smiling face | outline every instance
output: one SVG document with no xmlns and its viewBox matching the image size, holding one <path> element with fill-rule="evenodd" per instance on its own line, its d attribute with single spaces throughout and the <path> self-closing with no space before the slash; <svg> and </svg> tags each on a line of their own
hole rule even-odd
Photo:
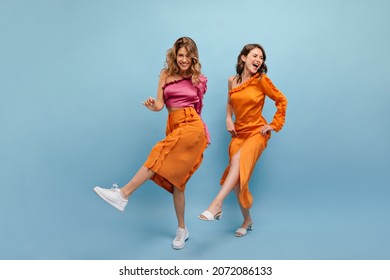
<svg viewBox="0 0 390 280">
<path fill-rule="evenodd" d="M 190 69 L 192 62 L 191 56 L 190 54 L 185 47 L 181 47 L 177 52 L 176 57 L 176 62 L 180 70 L 180 74 L 184 75 L 184 74 L 188 73 L 189 68 Z"/>
<path fill-rule="evenodd" d="M 249 52 L 247 56 L 242 55 L 241 58 L 245 65 L 246 70 L 250 72 L 252 75 L 257 73 L 257 72 L 262 65 L 264 61 L 264 58 L 262 50 L 258 48 L 254 48 Z"/>
<path fill-rule="evenodd" d="M 199 82 L 199 76 L 201 73 L 201 65 L 199 61 L 198 54 L 198 50 L 195 42 L 191 38 L 187 37 L 182 37 L 177 39 L 172 48 L 168 49 L 166 56 L 165 66 L 164 68 L 170 76 L 176 76 L 187 77 L 192 76 L 192 80 L 196 83 Z"/>
</svg>

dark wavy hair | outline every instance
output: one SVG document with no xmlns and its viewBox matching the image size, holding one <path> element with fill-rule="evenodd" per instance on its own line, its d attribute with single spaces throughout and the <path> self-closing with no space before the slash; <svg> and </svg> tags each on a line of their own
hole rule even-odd
<svg viewBox="0 0 390 280">
<path fill-rule="evenodd" d="M 237 58 L 236 70 L 237 76 L 237 81 L 240 82 L 242 81 L 242 75 L 245 65 L 244 61 L 242 61 L 241 56 L 247 56 L 252 49 L 258 48 L 262 51 L 263 55 L 263 62 L 261 66 L 256 73 L 260 73 L 260 78 L 262 73 L 267 73 L 267 65 L 265 64 L 266 58 L 266 54 L 264 48 L 259 44 L 248 44 L 243 47 L 243 48 Z"/>
<path fill-rule="evenodd" d="M 177 63 L 177 54 L 180 48 L 184 47 L 190 55 L 191 61 L 191 66 L 188 73 L 192 76 L 192 81 L 195 85 L 199 83 L 199 76 L 201 73 L 201 65 L 199 61 L 198 50 L 196 43 L 192 39 L 188 37 L 182 37 L 177 39 L 172 48 L 167 50 L 166 59 L 164 69 L 169 75 L 175 75 L 180 73 L 180 69 Z"/>
</svg>

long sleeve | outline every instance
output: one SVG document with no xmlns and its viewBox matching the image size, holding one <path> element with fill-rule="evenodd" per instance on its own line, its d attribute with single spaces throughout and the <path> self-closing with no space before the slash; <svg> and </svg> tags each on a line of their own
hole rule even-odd
<svg viewBox="0 0 390 280">
<path fill-rule="evenodd" d="M 271 99 L 275 101 L 276 111 L 274 115 L 273 119 L 269 125 L 277 132 L 281 130 L 285 122 L 286 111 L 288 102 L 286 97 L 284 96 L 282 92 L 275 87 L 271 80 L 267 75 L 263 74 L 263 75 L 260 81 L 260 84 L 263 89 L 265 94 Z"/>
</svg>

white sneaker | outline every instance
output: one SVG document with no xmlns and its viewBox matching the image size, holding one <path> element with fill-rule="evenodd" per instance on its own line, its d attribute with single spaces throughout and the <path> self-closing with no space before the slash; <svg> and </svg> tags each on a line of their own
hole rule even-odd
<svg viewBox="0 0 390 280">
<path fill-rule="evenodd" d="M 123 212 L 127 204 L 128 200 L 123 198 L 123 197 L 117 184 L 113 184 L 113 187 L 110 189 L 106 189 L 96 186 L 93 190 L 104 200 L 117 209 Z"/>
<path fill-rule="evenodd" d="M 180 228 L 180 226 L 177 230 L 175 239 L 173 240 L 172 245 L 173 249 L 180 249 L 184 248 L 185 244 L 185 242 L 189 237 L 189 233 L 186 227 L 184 228 Z"/>
</svg>

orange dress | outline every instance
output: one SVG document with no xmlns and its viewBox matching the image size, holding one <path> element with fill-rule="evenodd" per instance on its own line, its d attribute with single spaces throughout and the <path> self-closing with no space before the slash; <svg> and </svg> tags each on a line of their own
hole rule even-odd
<svg viewBox="0 0 390 280">
<path fill-rule="evenodd" d="M 258 73 L 245 82 L 229 91 L 230 101 L 235 118 L 235 129 L 237 133 L 237 137 L 232 137 L 229 147 L 229 154 L 230 160 L 239 150 L 241 153 L 240 157 L 239 180 L 240 191 L 239 200 L 243 208 L 250 208 L 253 202 L 253 198 L 248 185 L 250 179 L 255 165 L 261 154 L 266 147 L 271 134 L 269 133 L 264 137 L 260 132 L 261 127 L 268 124 L 262 113 L 265 100 L 267 96 L 274 101 L 277 109 L 275 113 L 272 121 L 269 125 L 277 132 L 281 129 L 285 122 L 285 117 L 287 105 L 287 99 L 274 85 L 266 74 L 262 74 L 261 78 Z M 230 161 L 228 166 L 223 173 L 220 183 L 223 184 L 226 178 L 230 168 Z"/>
</svg>

